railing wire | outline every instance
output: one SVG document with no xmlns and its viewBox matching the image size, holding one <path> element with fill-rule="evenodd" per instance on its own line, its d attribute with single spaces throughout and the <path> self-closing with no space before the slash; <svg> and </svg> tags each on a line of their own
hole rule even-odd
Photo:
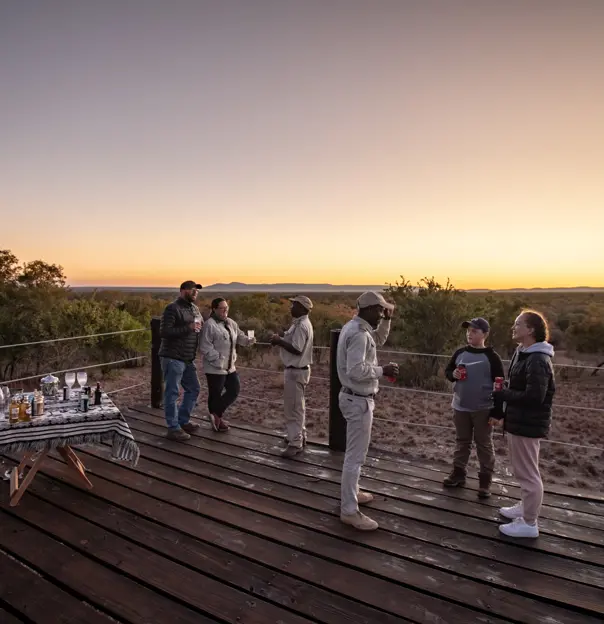
<svg viewBox="0 0 604 624">
<path fill-rule="evenodd" d="M 73 367 L 66 369 L 57 371 L 47 372 L 36 375 L 20 378 L 8 380 L 0 382 L 3 384 L 15 383 L 39 378 L 48 375 L 55 375 L 73 371 L 79 371 L 86 370 L 128 362 L 143 359 L 148 356 L 145 355 L 110 362 L 102 363 L 80 367 Z"/>
<path fill-rule="evenodd" d="M 417 352 L 398 350 L 389 350 L 377 349 L 377 353 L 396 355 L 413 356 L 430 357 L 443 358 L 449 360 L 451 355 Z M 571 368 L 591 370 L 601 370 L 603 367 L 578 364 L 556 363 L 552 363 L 554 367 L 567 368 Z M 326 350 L 331 348 L 326 346 L 313 345 L 313 349 Z M 271 343 L 261 342 L 254 343 L 263 346 L 273 346 Z M 507 359 L 503 359 L 502 362 L 508 363 L 512 360 Z"/>
<path fill-rule="evenodd" d="M 151 330 L 147 328 L 140 328 L 138 329 L 126 330 L 86 335 L 67 337 L 44 340 L 6 345 L 0 345 L 0 349 L 12 348 L 30 346 L 53 343 L 57 342 L 91 338 L 139 332 L 147 332 Z"/>
<path fill-rule="evenodd" d="M 137 384 L 109 391 L 106 392 L 107 395 L 110 395 L 128 390 L 129 390 L 142 386 L 147 385 L 148 382 L 143 382 Z"/>
<path fill-rule="evenodd" d="M 453 393 L 398 386 L 385 385 L 381 385 L 379 389 L 386 390 L 391 390 L 405 392 L 410 392 L 451 398 L 453 397 Z M 604 412 L 604 408 L 600 408 L 570 405 L 554 403 L 551 408 L 559 408 L 581 410 L 585 411 Z M 282 372 L 275 369 L 268 369 L 240 366 L 239 365 L 238 370 L 248 370 L 257 372 L 261 372 L 269 374 L 279 374 Z M 325 377 L 312 375 L 312 379 L 315 380 L 330 381 L 328 377 Z"/>
</svg>

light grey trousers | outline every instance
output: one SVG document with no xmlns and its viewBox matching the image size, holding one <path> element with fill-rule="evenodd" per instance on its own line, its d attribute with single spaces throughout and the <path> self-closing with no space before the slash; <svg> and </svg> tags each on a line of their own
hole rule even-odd
<svg viewBox="0 0 604 624">
<path fill-rule="evenodd" d="M 310 378 L 310 368 L 305 370 L 286 368 L 284 372 L 284 408 L 286 431 L 289 445 L 299 448 L 303 447 L 303 439 L 306 433 L 305 422 L 305 390 Z"/>
<path fill-rule="evenodd" d="M 341 392 L 339 396 L 339 406 L 343 416 L 347 423 L 346 449 L 342 472 L 341 487 L 341 513 L 347 515 L 355 514 L 359 509 L 358 502 L 359 483 L 361 468 L 365 461 L 370 443 L 374 408 L 374 399 L 351 395 Z"/>
</svg>

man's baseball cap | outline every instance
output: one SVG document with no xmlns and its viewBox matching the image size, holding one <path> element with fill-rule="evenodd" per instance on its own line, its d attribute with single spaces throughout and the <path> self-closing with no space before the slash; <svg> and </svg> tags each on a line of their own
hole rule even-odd
<svg viewBox="0 0 604 624">
<path fill-rule="evenodd" d="M 290 302 L 297 302 L 301 304 L 305 309 L 310 310 L 313 308 L 313 304 L 310 298 L 307 297 L 302 295 L 299 295 L 289 299 Z"/>
<path fill-rule="evenodd" d="M 470 327 L 481 330 L 487 334 L 490 330 L 490 326 L 487 320 L 481 317 L 462 322 L 462 327 L 468 329 L 466 328 Z"/>
<path fill-rule="evenodd" d="M 202 285 L 192 280 L 188 280 L 184 282 L 180 285 L 180 290 L 189 290 L 194 288 L 199 289 L 197 290 L 202 289 Z"/>
<path fill-rule="evenodd" d="M 360 309 L 378 305 L 390 311 L 394 311 L 394 305 L 386 301 L 382 295 L 374 291 L 365 291 L 357 300 L 357 307 Z"/>
</svg>

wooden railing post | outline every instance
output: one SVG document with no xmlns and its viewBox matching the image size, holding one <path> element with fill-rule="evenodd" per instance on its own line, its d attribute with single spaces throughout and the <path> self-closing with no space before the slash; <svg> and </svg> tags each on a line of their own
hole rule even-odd
<svg viewBox="0 0 604 624">
<path fill-rule="evenodd" d="M 161 342 L 160 329 L 160 317 L 153 317 L 151 321 L 152 347 L 151 354 L 151 406 L 154 408 L 161 408 L 163 401 L 163 376 L 159 352 Z"/>
<path fill-rule="evenodd" d="M 342 415 L 339 406 L 339 395 L 341 388 L 341 384 L 337 372 L 337 349 L 340 330 L 331 330 L 330 341 L 330 384 L 329 407 L 329 446 L 332 450 L 341 451 L 346 451 L 346 422 Z"/>
</svg>

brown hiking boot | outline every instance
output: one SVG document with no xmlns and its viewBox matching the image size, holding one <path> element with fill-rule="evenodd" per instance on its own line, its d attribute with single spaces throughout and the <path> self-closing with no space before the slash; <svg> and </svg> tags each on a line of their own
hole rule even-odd
<svg viewBox="0 0 604 624">
<path fill-rule="evenodd" d="M 191 434 L 196 431 L 200 428 L 199 424 L 192 422 L 190 422 L 183 425 L 181 425 L 181 429 L 186 432 L 186 433 Z"/>
<path fill-rule="evenodd" d="M 303 452 L 303 447 L 297 447 L 290 445 L 288 445 L 281 455 L 282 457 L 287 458 L 292 458 L 299 454 Z"/>
<path fill-rule="evenodd" d="M 188 433 L 181 429 L 176 429 L 174 430 L 169 430 L 166 435 L 167 439 L 174 441 L 179 441 L 183 442 L 188 440 L 192 437 Z"/>
<path fill-rule="evenodd" d="M 369 492 L 359 491 L 357 495 L 357 500 L 359 505 L 367 504 L 373 501 L 374 499 L 373 495 Z"/>
<path fill-rule="evenodd" d="M 358 511 L 354 514 L 349 515 L 341 514 L 340 518 L 342 523 L 349 525 L 358 530 L 365 531 L 371 531 L 376 530 L 379 526 L 377 522 Z"/>
<path fill-rule="evenodd" d="M 491 496 L 491 492 L 490 489 L 492 481 L 492 473 L 479 473 L 479 482 L 478 497 L 483 499 Z"/>
<path fill-rule="evenodd" d="M 466 472 L 462 468 L 454 467 L 451 473 L 444 479 L 443 484 L 446 487 L 464 487 L 466 482 Z"/>
</svg>

